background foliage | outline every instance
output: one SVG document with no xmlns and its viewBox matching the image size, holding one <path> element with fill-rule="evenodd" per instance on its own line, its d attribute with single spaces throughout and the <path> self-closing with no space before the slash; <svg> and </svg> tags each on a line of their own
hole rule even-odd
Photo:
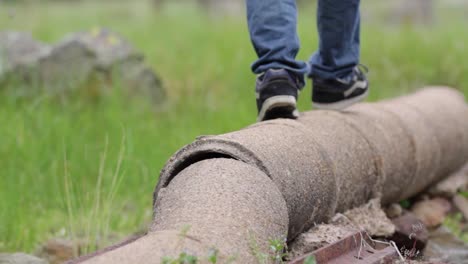
<svg viewBox="0 0 468 264">
<path fill-rule="evenodd" d="M 29 100 L 14 92 L 16 87 L 0 88 L 0 251 L 32 251 L 41 243 L 51 237 L 63 237 L 83 242 L 84 252 L 102 247 L 127 235 L 144 229 L 151 218 L 152 189 L 157 182 L 159 170 L 173 152 L 199 135 L 221 133 L 241 128 L 255 121 L 254 88 L 255 76 L 251 74 L 249 66 L 256 57 L 249 41 L 244 14 L 219 15 L 206 13 L 194 5 L 173 3 L 155 8 L 153 2 L 139 1 L 31 1 L 20 3 L 0 2 L 0 29 L 27 31 L 42 41 L 49 42 L 57 41 L 67 33 L 101 27 L 107 27 L 123 35 L 146 55 L 147 60 L 162 77 L 168 96 L 166 104 L 155 106 L 143 99 L 129 101 L 121 96 L 117 87 L 112 96 L 97 101 L 75 100 L 59 101 L 47 94 Z M 463 6 L 448 4 L 444 1 L 437 4 L 435 22 L 430 25 L 413 24 L 411 20 L 389 21 L 390 7 L 383 2 L 367 0 L 363 2 L 362 62 L 370 68 L 371 93 L 370 101 L 401 95 L 428 84 L 441 84 L 455 86 L 468 95 L 467 9 Z M 317 47 L 314 5 L 305 5 L 300 11 L 299 29 L 303 47 L 298 59 L 306 60 Z M 300 110 L 310 109 L 310 89 L 309 84 L 300 97 Z"/>
</svg>

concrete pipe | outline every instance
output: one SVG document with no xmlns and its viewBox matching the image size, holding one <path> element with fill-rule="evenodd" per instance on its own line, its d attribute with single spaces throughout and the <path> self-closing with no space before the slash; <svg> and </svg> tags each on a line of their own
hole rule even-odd
<svg viewBox="0 0 468 264">
<path fill-rule="evenodd" d="M 373 160 L 378 168 L 380 177 L 378 177 L 380 187 L 376 191 L 381 193 L 381 199 L 383 203 L 387 203 L 400 200 L 401 190 L 406 189 L 416 171 L 414 166 L 415 162 L 415 151 L 411 133 L 403 124 L 400 118 L 396 115 L 384 109 L 378 104 L 370 104 L 364 103 L 352 107 L 347 111 L 342 114 L 343 118 L 356 129 L 360 131 L 361 135 L 371 143 L 373 150 Z M 385 188 L 384 193 L 381 188 Z"/>
<path fill-rule="evenodd" d="M 273 240 L 284 241 L 288 230 L 288 219 L 286 203 L 276 185 L 262 172 L 253 166 L 231 159 L 217 158 L 198 162 L 181 171 L 159 197 L 154 223 L 147 235 L 129 244 L 118 249 L 98 253 L 96 257 L 89 258 L 85 263 L 102 264 L 109 263 L 133 263 L 146 264 L 159 263 L 163 257 L 170 257 L 175 259 L 183 252 L 193 256 L 197 256 L 203 263 L 207 263 L 207 259 L 214 250 L 218 251 L 218 263 L 228 263 L 228 259 L 234 259 L 238 263 L 256 263 L 258 255 L 269 252 L 269 241 Z"/>
<path fill-rule="evenodd" d="M 329 156 L 317 142 L 314 137 L 308 136 L 310 132 L 305 125 L 293 120 L 274 120 L 253 125 L 239 131 L 217 136 L 209 136 L 203 137 L 179 151 L 171 160 L 163 170 L 160 180 L 155 192 L 155 201 L 157 201 L 160 189 L 167 187 L 180 170 L 191 163 L 211 157 L 226 156 L 255 166 L 271 178 L 281 192 L 288 206 L 289 224 L 288 238 L 292 238 L 309 228 L 316 222 L 323 222 L 333 215 L 336 209 L 337 201 L 337 186 L 333 163 Z M 158 208 L 155 206 L 155 215 L 158 216 Z M 370 196 L 361 201 L 366 201 Z"/>
<path fill-rule="evenodd" d="M 256 262 L 252 250 L 260 252 L 268 252 L 268 241 L 273 240 L 285 240 L 288 228 L 288 218 L 286 204 L 280 192 L 274 183 L 262 172 L 253 166 L 231 159 L 220 158 L 200 161 L 183 170 L 171 183 L 157 202 L 156 206 L 157 210 L 151 231 L 178 230 L 189 228 L 189 234 L 218 250 L 226 255 L 250 262 Z"/>
<path fill-rule="evenodd" d="M 468 160 L 468 108 L 460 92 L 446 88 L 430 88 L 405 97 L 378 103 L 359 104 L 343 112 L 315 111 L 303 113 L 298 120 L 276 120 L 259 123 L 238 131 L 222 135 L 201 137 L 175 154 L 167 163 L 162 171 L 154 195 L 155 219 L 148 236 L 171 230 L 179 230 L 186 226 L 190 226 L 191 235 L 204 245 L 213 246 L 226 254 L 238 256 L 239 263 L 255 263 L 255 253 L 252 249 L 250 234 L 254 234 L 260 251 L 268 249 L 265 241 L 286 236 L 289 241 L 316 223 L 326 221 L 334 214 L 362 204 L 379 195 L 384 203 L 395 202 L 414 195 L 458 168 Z M 99 255 L 103 260 L 125 255 L 131 244 Z M 144 252 L 150 245 L 135 247 L 141 260 L 150 258 L 155 262 L 159 261 Z M 152 251 L 174 253 L 178 250 L 172 246 L 159 245 Z M 195 244 L 184 249 L 203 254 L 202 249 Z"/>
</svg>

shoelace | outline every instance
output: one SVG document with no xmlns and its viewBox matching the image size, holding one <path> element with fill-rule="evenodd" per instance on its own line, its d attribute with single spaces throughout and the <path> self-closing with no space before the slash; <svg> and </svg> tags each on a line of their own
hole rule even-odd
<svg viewBox="0 0 468 264">
<path fill-rule="evenodd" d="M 358 69 L 362 72 L 369 73 L 369 68 L 365 65 L 360 63 L 355 67 Z"/>
</svg>

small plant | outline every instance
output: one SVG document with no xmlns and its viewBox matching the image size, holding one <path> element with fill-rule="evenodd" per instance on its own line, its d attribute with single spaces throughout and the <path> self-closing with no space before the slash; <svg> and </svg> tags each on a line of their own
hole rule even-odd
<svg viewBox="0 0 468 264">
<path fill-rule="evenodd" d="M 184 225 L 181 230 L 179 234 L 179 236 L 183 237 L 187 237 L 188 232 L 190 231 L 191 227 L 190 225 Z"/>
<path fill-rule="evenodd" d="M 468 242 L 468 232 L 464 231 L 462 227 L 463 217 L 461 213 L 455 213 L 457 214 L 450 215 L 446 217 L 443 224 L 457 237 L 461 239 L 466 242 Z"/>
<path fill-rule="evenodd" d="M 284 258 L 288 255 L 285 252 L 287 247 L 286 244 L 286 239 L 273 239 L 269 240 L 269 245 L 270 251 L 267 253 L 261 251 L 254 235 L 251 232 L 250 237 L 250 247 L 253 254 L 256 258 L 258 263 L 262 264 L 266 263 L 270 263 L 271 259 L 275 263 L 285 263 Z"/>
<path fill-rule="evenodd" d="M 285 253 L 286 245 L 286 240 L 276 239 L 274 240 L 270 240 L 269 243 L 270 243 L 271 259 L 276 263 L 284 263 L 283 259 L 287 256 L 287 253 Z"/>
<path fill-rule="evenodd" d="M 315 264 L 317 263 L 315 257 L 316 256 L 309 256 L 304 260 L 304 264 Z"/>
<path fill-rule="evenodd" d="M 462 192 L 458 193 L 466 198 L 468 198 L 468 191 L 460 191 Z"/>
<path fill-rule="evenodd" d="M 410 201 L 406 199 L 407 200 L 403 200 L 399 202 L 400 206 L 405 209 L 408 209 L 411 205 Z"/>
<path fill-rule="evenodd" d="M 208 261 L 213 264 L 216 264 L 218 259 L 219 250 L 214 248 L 212 249 L 210 249 L 208 256 Z"/>
<path fill-rule="evenodd" d="M 164 264 L 196 264 L 198 263 L 198 259 L 196 256 L 190 255 L 184 252 L 183 252 L 177 257 L 179 258 L 174 259 L 170 257 L 166 256 L 167 257 L 163 257 L 162 262 Z"/>
<path fill-rule="evenodd" d="M 255 257 L 256 258 L 258 263 L 261 264 L 266 263 L 268 258 L 268 255 L 263 252 L 260 251 L 255 235 L 251 232 L 249 232 L 249 243 L 250 249 L 252 253 Z"/>
</svg>

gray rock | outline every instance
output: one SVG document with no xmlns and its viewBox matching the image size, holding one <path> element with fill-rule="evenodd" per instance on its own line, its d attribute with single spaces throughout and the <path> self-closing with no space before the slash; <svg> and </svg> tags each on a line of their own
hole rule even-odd
<svg viewBox="0 0 468 264">
<path fill-rule="evenodd" d="M 387 216 L 388 217 L 392 219 L 393 218 L 395 218 L 401 216 L 403 212 L 403 209 L 401 205 L 397 203 L 391 203 L 386 209 L 385 207 L 385 212 Z"/>
<path fill-rule="evenodd" d="M 41 248 L 38 255 L 42 258 L 47 259 L 51 264 L 55 264 L 64 263 L 69 260 L 73 259 L 78 251 L 78 245 L 73 243 L 72 241 L 61 239 L 51 239 L 44 244 Z"/>
<path fill-rule="evenodd" d="M 462 214 L 466 221 L 467 219 L 468 221 L 468 201 L 464 196 L 460 195 L 456 195 L 453 199 L 452 201 L 454 205 Z"/>
<path fill-rule="evenodd" d="M 437 259 L 446 263 L 463 264 L 468 264 L 468 245 L 459 239 L 445 227 L 443 225 L 437 229 L 429 233 L 429 241 L 424 252 L 424 256 L 428 258 L 432 258 Z"/>
<path fill-rule="evenodd" d="M 96 69 L 96 64 L 98 59 L 96 54 L 77 39 L 75 40 L 69 40 L 55 45 L 47 56 L 42 56 L 37 62 L 37 72 L 43 87 L 47 89 L 57 92 L 64 89 L 67 90 L 78 87 L 85 84 L 90 78 L 93 73 Z"/>
<path fill-rule="evenodd" d="M 137 58 L 142 60 L 143 56 L 134 50 L 134 48 L 125 40 L 121 36 L 106 29 L 96 29 L 89 32 L 84 32 L 74 33 L 67 36 L 56 46 L 57 51 L 61 47 L 65 47 L 78 44 L 78 46 L 82 47 L 86 50 L 96 55 L 97 63 L 100 66 L 104 68 L 112 66 L 116 62 L 130 58 Z"/>
<path fill-rule="evenodd" d="M 434 186 L 429 189 L 429 193 L 433 196 L 453 197 L 458 191 L 462 190 L 466 190 L 468 187 L 468 162 L 462 169 L 453 174 L 449 177 L 441 181 Z"/>
<path fill-rule="evenodd" d="M 413 258 L 420 257 L 422 251 L 425 247 L 427 243 L 428 239 L 428 230 L 424 225 L 415 215 L 410 212 L 406 212 L 405 214 L 392 220 L 393 223 L 396 227 L 396 231 L 394 235 L 389 239 L 395 242 L 398 248 L 405 256 Z"/>
<path fill-rule="evenodd" d="M 49 263 L 47 261 L 34 256 L 23 253 L 0 253 L 0 264 L 45 264 Z"/>
<path fill-rule="evenodd" d="M 430 200 L 425 200 L 419 201 L 412 206 L 411 211 L 421 220 L 423 224 L 429 228 L 437 227 L 437 226 L 441 225 L 447 215 L 451 209 L 451 203 L 445 199 L 441 198 L 435 198 Z"/>
<path fill-rule="evenodd" d="M 3 53 L 0 68 L 0 78 L 4 81 L 18 81 L 26 87 L 36 86 L 56 94 L 61 94 L 80 89 L 81 94 L 96 96 L 100 96 L 117 87 L 121 88 L 130 95 L 139 95 L 150 98 L 155 102 L 161 102 L 165 96 L 160 79 L 144 61 L 143 55 L 135 50 L 125 39 L 113 32 L 104 29 L 70 34 L 55 45 L 48 46 L 36 41 L 26 33 L 10 32 L 0 33 L 0 49 Z"/>
<path fill-rule="evenodd" d="M 30 34 L 22 32 L 17 32 L 7 31 L 5 32 L 0 32 L 0 84 L 2 88 L 7 81 L 16 83 L 16 81 L 23 82 L 27 85 L 32 85 L 37 79 L 37 71 L 33 69 L 37 67 L 38 61 L 43 57 L 47 56 L 50 52 L 51 48 L 45 44 L 38 41 L 34 40 Z"/>
<path fill-rule="evenodd" d="M 19 32 L 5 31 L 7 32 L 0 32 L 0 73 L 4 72 L 18 65 L 29 65 L 35 63 L 39 58 L 48 54 L 51 48 L 45 44 L 40 42 L 33 39 L 31 35 L 27 33 Z"/>
</svg>

